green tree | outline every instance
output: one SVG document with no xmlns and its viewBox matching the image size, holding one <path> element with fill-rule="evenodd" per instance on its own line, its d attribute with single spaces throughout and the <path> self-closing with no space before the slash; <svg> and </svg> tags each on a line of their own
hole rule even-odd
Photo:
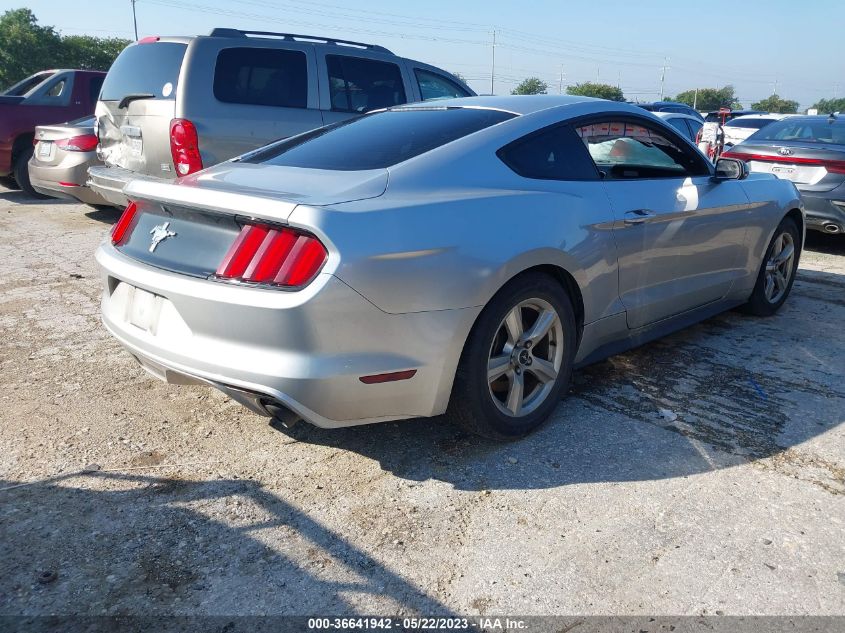
<svg viewBox="0 0 845 633">
<path fill-rule="evenodd" d="M 821 99 L 812 106 L 820 112 L 818 113 L 827 114 L 837 112 L 845 112 L 845 98 L 839 98 L 837 99 Z"/>
<path fill-rule="evenodd" d="M 566 92 L 570 95 L 584 96 L 604 99 L 621 102 L 625 100 L 622 90 L 618 87 L 607 84 L 588 82 L 584 82 L 567 87 Z"/>
<path fill-rule="evenodd" d="M 0 18 L 0 90 L 5 88 L 38 71 L 55 66 L 54 60 L 61 44 L 61 38 L 52 27 L 43 27 L 38 25 L 36 17 L 30 9 L 23 8 L 6 11 Z"/>
<path fill-rule="evenodd" d="M 767 98 L 752 104 L 751 109 L 762 110 L 774 113 L 796 113 L 799 105 L 797 101 L 783 99 L 776 94 L 774 94 Z"/>
<path fill-rule="evenodd" d="M 121 51 L 132 42 L 122 38 L 101 38 L 83 35 L 76 35 L 63 37 L 61 43 L 61 56 L 64 67 L 93 70 L 107 70 Z"/>
<path fill-rule="evenodd" d="M 452 75 L 465 83 L 468 83 L 466 79 L 461 73 L 453 71 L 450 71 Z"/>
<path fill-rule="evenodd" d="M 0 16 L 0 79 L 0 89 L 6 88 L 36 72 L 51 68 L 75 68 L 97 70 L 107 70 L 116 57 L 131 41 L 119 38 L 102 38 L 87 36 L 60 36 L 52 26 L 40 26 L 31 9 L 22 8 L 7 11 Z"/>
<path fill-rule="evenodd" d="M 548 85 L 537 77 L 529 77 L 521 82 L 512 92 L 513 95 L 527 95 L 546 94 L 548 90 Z"/>
<path fill-rule="evenodd" d="M 733 86 L 728 85 L 721 88 L 702 88 L 689 90 L 679 93 L 674 100 L 696 108 L 701 111 L 717 110 L 721 108 L 729 108 L 736 109 L 737 106 L 742 107 L 736 100 Z"/>
</svg>

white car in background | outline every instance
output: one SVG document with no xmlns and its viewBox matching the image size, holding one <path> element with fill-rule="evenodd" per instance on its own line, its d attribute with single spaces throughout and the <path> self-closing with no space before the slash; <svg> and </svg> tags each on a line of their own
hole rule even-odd
<svg viewBox="0 0 845 633">
<path fill-rule="evenodd" d="M 723 125 L 724 137 L 724 147 L 727 148 L 740 143 L 746 139 L 758 130 L 774 122 L 790 116 L 786 114 L 755 114 L 737 117 L 728 121 Z"/>
</svg>

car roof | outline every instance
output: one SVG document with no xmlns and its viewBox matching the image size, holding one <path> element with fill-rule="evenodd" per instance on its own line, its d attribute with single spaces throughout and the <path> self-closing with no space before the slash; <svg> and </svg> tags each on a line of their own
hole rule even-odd
<svg viewBox="0 0 845 633">
<path fill-rule="evenodd" d="M 653 112 L 654 115 L 662 119 L 671 118 L 685 118 L 701 122 L 701 118 L 693 115 L 681 112 Z"/>
<path fill-rule="evenodd" d="M 642 109 L 626 103 L 581 96 L 561 95 L 509 95 L 505 96 L 481 96 L 436 100 L 397 106 L 391 109 L 425 108 L 481 108 L 501 110 L 519 115 L 526 115 L 556 107 L 591 102 L 606 104 L 607 110 L 612 111 L 642 113 Z"/>
<path fill-rule="evenodd" d="M 779 120 L 790 116 L 785 114 L 771 113 L 761 113 L 759 114 L 750 114 L 738 116 L 731 119 L 731 123 L 736 124 L 737 121 L 742 122 L 743 120 L 756 119 L 764 119 Z"/>
</svg>

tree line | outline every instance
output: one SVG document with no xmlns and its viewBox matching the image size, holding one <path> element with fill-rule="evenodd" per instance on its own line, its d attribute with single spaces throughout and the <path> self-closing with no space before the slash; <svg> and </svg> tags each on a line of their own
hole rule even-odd
<svg viewBox="0 0 845 633">
<path fill-rule="evenodd" d="M 5 89 L 30 75 L 42 70 L 54 68 L 67 68 L 91 70 L 108 70 L 115 58 L 131 41 L 126 39 L 110 37 L 103 38 L 84 35 L 63 36 L 50 26 L 41 26 L 30 9 L 22 8 L 4 12 L 0 19 L 0 90 Z"/>
<path fill-rule="evenodd" d="M 665 100 L 686 104 L 700 111 L 713 111 L 721 108 L 742 109 L 742 104 L 736 99 L 734 86 L 729 85 L 719 88 L 700 88 L 685 91 Z M 617 101 L 626 101 L 625 96 L 620 88 L 612 85 L 592 82 L 584 82 L 566 87 L 566 94 L 593 97 Z M 797 113 L 799 106 L 797 101 L 782 98 L 777 93 L 751 104 L 751 109 L 775 113 Z M 538 77 L 529 77 L 521 82 L 511 93 L 517 95 L 546 94 L 549 86 Z M 837 99 L 821 99 L 812 106 L 822 113 L 845 111 L 845 98 Z"/>
</svg>

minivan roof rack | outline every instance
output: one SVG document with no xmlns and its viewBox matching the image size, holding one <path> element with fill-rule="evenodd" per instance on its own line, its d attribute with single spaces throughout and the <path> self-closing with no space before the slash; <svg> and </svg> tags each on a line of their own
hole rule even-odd
<svg viewBox="0 0 845 633">
<path fill-rule="evenodd" d="M 246 37 L 250 35 L 268 36 L 277 37 L 286 40 L 302 40 L 333 45 L 338 45 L 358 47 L 369 50 L 392 54 L 394 54 L 386 48 L 379 45 L 370 44 L 347 40 L 298 34 L 261 31 L 243 30 L 231 28 L 222 28 L 218 27 L 213 29 L 209 35 L 213 37 Z"/>
</svg>

